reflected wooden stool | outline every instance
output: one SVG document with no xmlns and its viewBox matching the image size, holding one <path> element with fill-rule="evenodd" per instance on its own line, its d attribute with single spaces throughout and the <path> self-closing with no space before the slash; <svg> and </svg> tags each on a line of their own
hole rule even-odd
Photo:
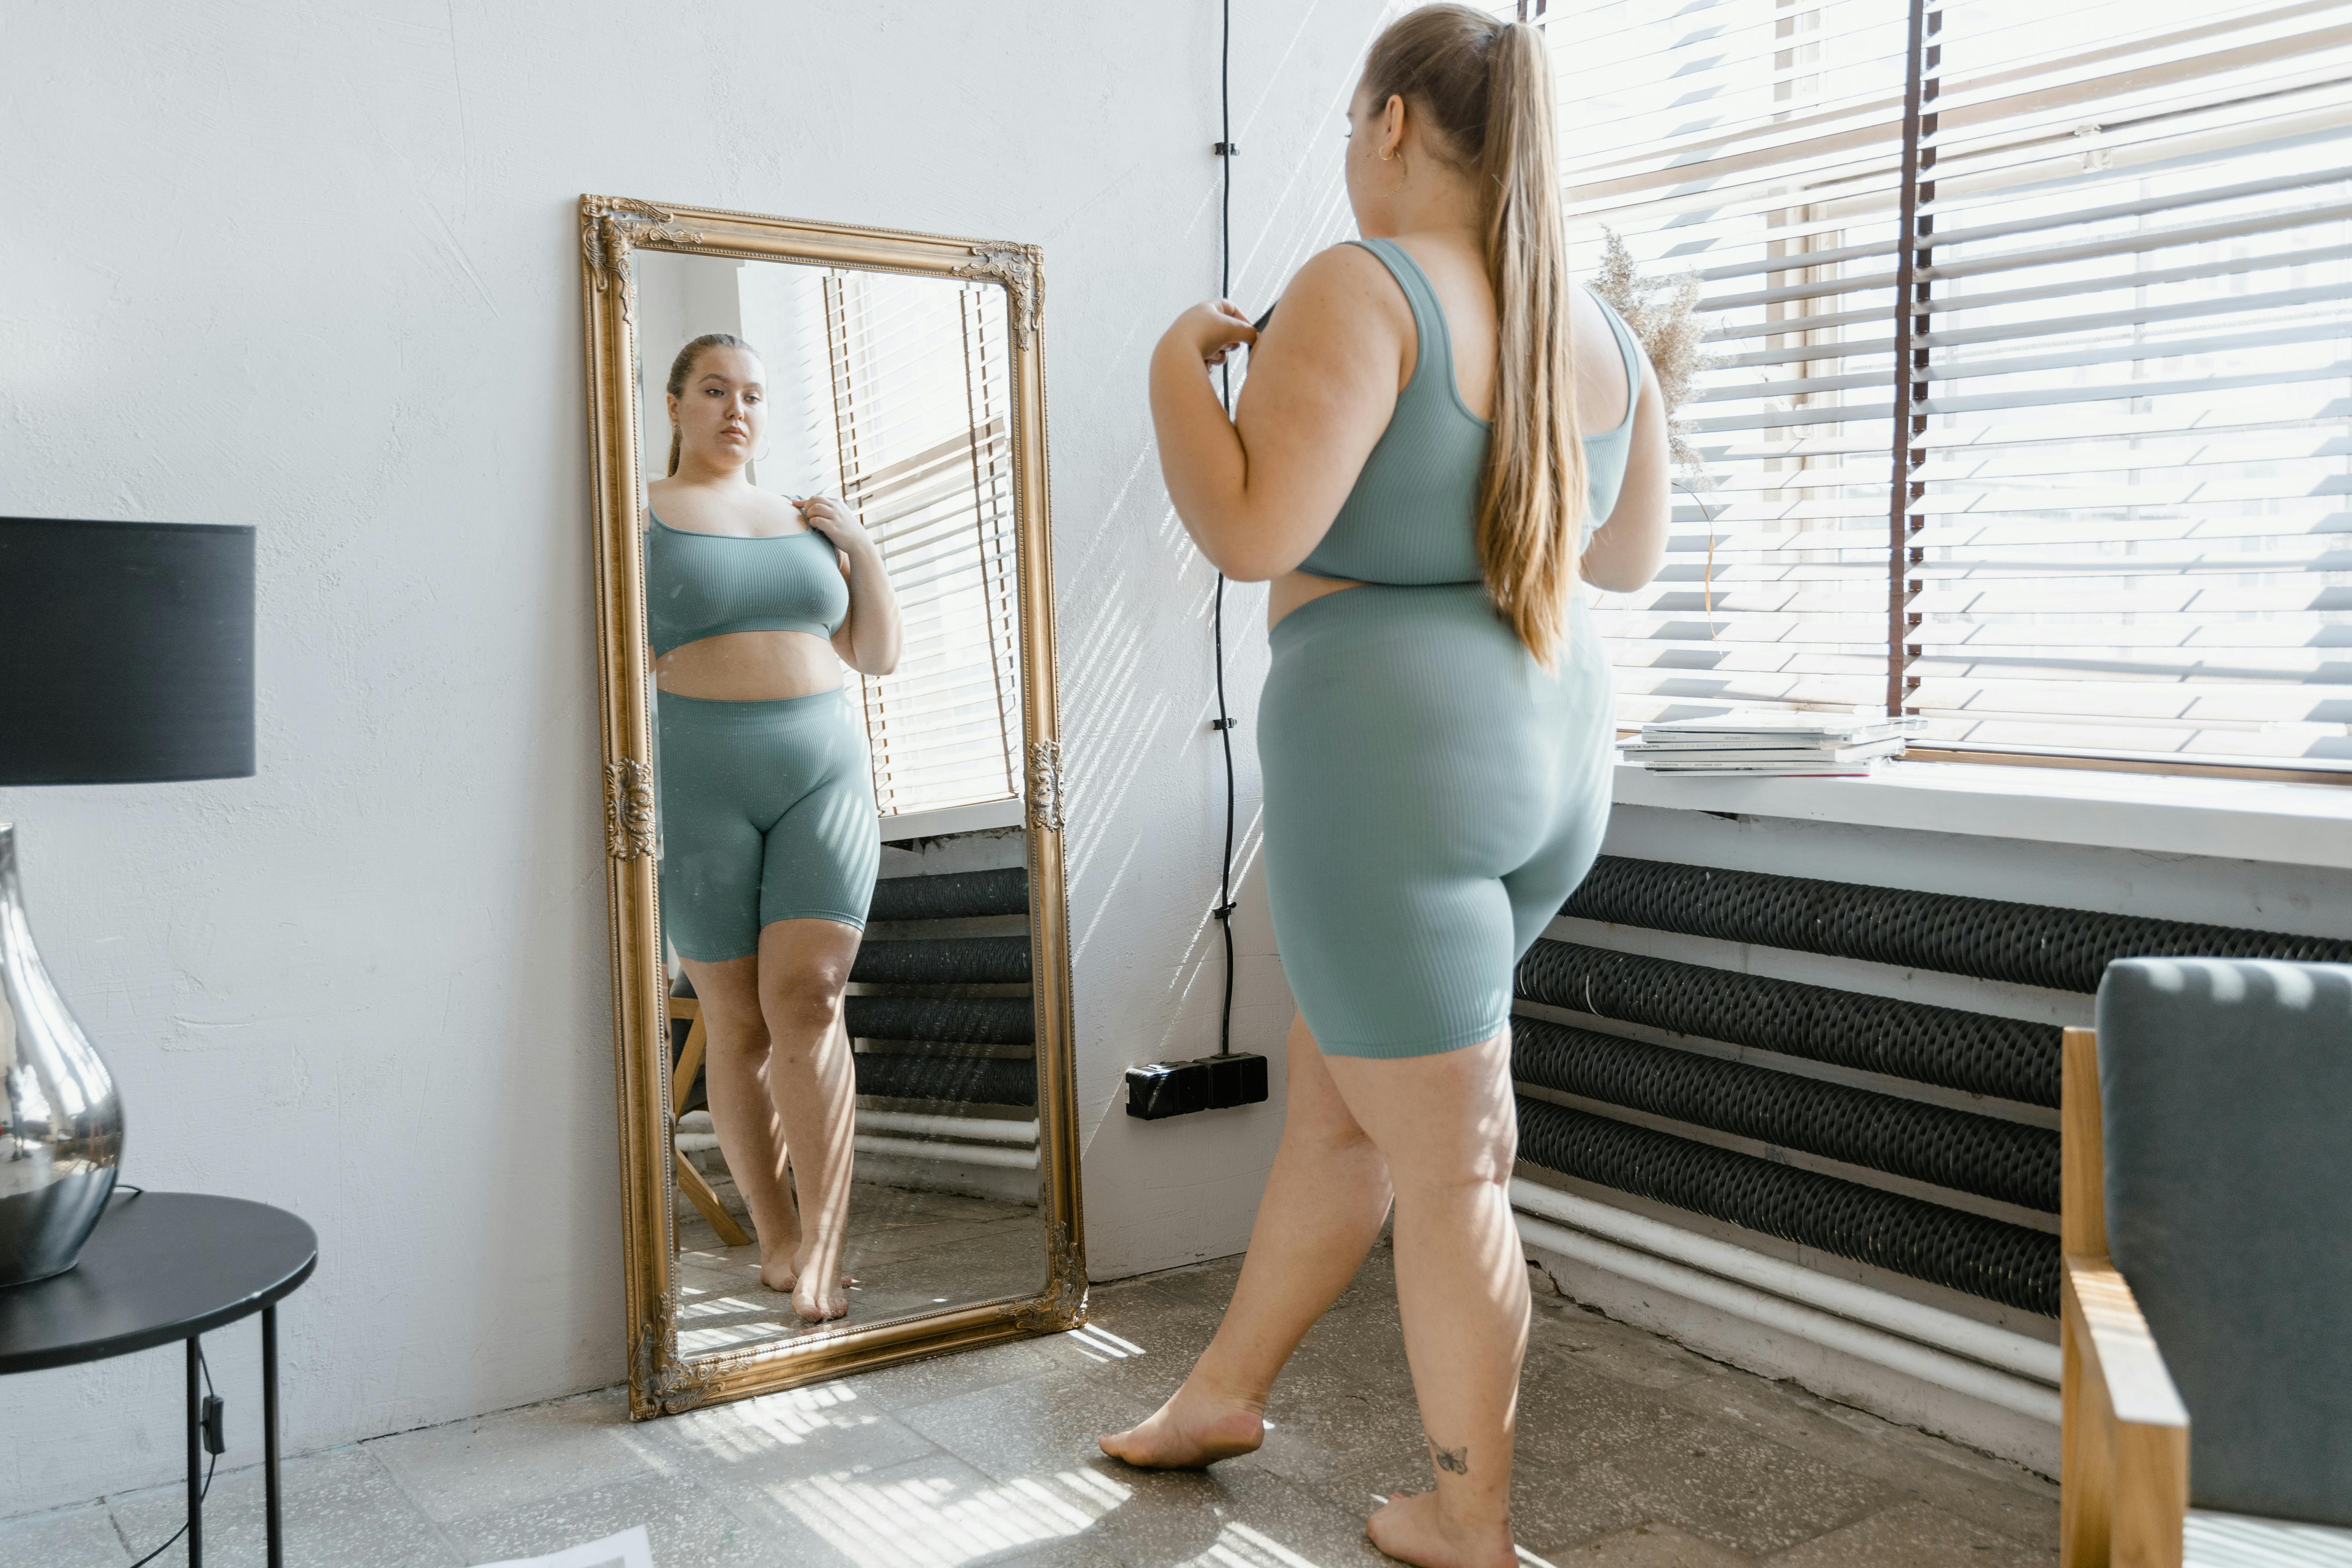
<svg viewBox="0 0 2352 1568">
<path fill-rule="evenodd" d="M 679 980 L 684 994 L 674 989 L 668 998 L 668 1016 L 672 1023 L 686 1022 L 688 1028 L 672 1070 L 670 1101 L 674 1109 L 684 1105 L 702 1068 L 707 1047 L 707 1032 L 698 1000 L 683 979 Z M 682 1151 L 672 1148 L 677 1185 L 709 1223 L 723 1245 L 733 1247 L 751 1245 L 754 1239 L 724 1207 L 716 1194 Z"/>
</svg>

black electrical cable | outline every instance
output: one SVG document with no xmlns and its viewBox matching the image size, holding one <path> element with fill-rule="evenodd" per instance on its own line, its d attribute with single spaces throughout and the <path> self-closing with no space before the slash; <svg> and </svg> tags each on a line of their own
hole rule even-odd
<svg viewBox="0 0 2352 1568">
<path fill-rule="evenodd" d="M 188 1523 L 184 1520 L 179 1530 L 152 1552 L 133 1563 L 130 1568 L 143 1568 L 175 1544 L 187 1531 Z M 198 1500 L 199 1505 L 207 1496 L 219 1455 L 214 1451 L 207 1458 L 205 1474 L 200 1488 Z M 197 1347 L 197 1361 L 204 1381 L 208 1400 L 215 1396 L 207 1361 L 199 1343 Z"/>
<path fill-rule="evenodd" d="M 1217 574 L 1214 596 L 1213 630 L 1218 717 L 1213 725 L 1222 739 L 1225 779 L 1225 825 L 1216 919 L 1223 934 L 1224 973 L 1218 1055 L 1230 1055 L 1235 956 L 1230 920 L 1235 907 L 1230 888 L 1236 806 L 1231 733 L 1234 723 L 1227 708 L 1222 622 L 1226 576 Z M 1215 150 L 1223 163 L 1220 299 L 1231 296 L 1231 207 L 1233 161 L 1237 150 L 1232 139 L 1230 117 L 1230 68 L 1231 0 L 1223 0 L 1222 11 L 1220 103 L 1222 131 Z M 1221 400 L 1229 417 L 1233 412 L 1229 361 L 1221 366 Z"/>
</svg>

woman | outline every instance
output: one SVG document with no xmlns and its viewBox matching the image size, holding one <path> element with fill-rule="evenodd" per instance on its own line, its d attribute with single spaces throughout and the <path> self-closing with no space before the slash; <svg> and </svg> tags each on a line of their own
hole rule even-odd
<svg viewBox="0 0 2352 1568">
<path fill-rule="evenodd" d="M 715 1131 L 757 1231 L 762 1284 L 792 1295 L 794 1311 L 812 1322 L 843 1316 L 848 1307 L 840 1260 L 852 1168 L 854 1070 L 841 1006 L 877 873 L 879 841 L 866 748 L 843 697 L 841 666 L 887 675 L 898 658 L 901 625 L 883 563 L 871 539 L 841 502 L 819 496 L 791 501 L 753 487 L 745 475 L 767 426 L 763 365 L 748 343 L 717 332 L 688 342 L 672 364 L 666 399 L 674 433 L 666 477 L 649 483 L 646 545 L 648 630 L 655 658 L 663 848 L 659 893 L 665 933 L 699 998 L 709 1042 L 704 1073 Z"/>
<path fill-rule="evenodd" d="M 1607 667 L 1577 582 L 1631 591 L 1655 574 L 1668 516 L 1664 411 L 1638 348 L 1621 321 L 1566 279 L 1547 66 L 1539 34 L 1457 5 L 1410 12 L 1377 39 L 1350 110 L 1346 184 L 1363 240 L 1321 253 L 1294 279 L 1261 340 L 1224 301 L 1186 311 L 1155 351 L 1150 391 L 1164 474 L 1179 513 L 1203 552 L 1232 577 L 1270 581 L 1271 663 L 1259 716 L 1269 895 L 1279 948 L 1301 1014 L 1289 1033 L 1286 1127 L 1231 1308 L 1186 1383 L 1151 1418 L 1101 1446 L 1135 1465 L 1191 1468 L 1257 1447 L 1271 1383 L 1303 1335 L 1353 1278 L 1394 1202 L 1397 1291 L 1436 1490 L 1389 1502 L 1367 1527 L 1377 1546 L 1412 1563 L 1503 1567 L 1515 1562 L 1507 1510 L 1517 1372 L 1527 1335 L 1528 1288 L 1507 1193 L 1516 1151 L 1508 1026 L 1514 965 L 1592 864 L 1606 817 L 1612 729 Z M 1227 421 L 1204 367 L 1255 343 L 1236 419 Z"/>
</svg>

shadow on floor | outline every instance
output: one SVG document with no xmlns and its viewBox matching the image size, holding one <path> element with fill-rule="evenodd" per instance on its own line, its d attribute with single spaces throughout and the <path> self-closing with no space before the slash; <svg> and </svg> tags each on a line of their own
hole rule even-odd
<svg viewBox="0 0 2352 1568">
<path fill-rule="evenodd" d="M 951 1568 L 972 1563 L 1300 1568 L 1388 1563 L 1360 1535 L 1376 1494 L 1428 1485 L 1384 1247 L 1310 1338 L 1276 1391 L 1265 1447 L 1202 1474 L 1138 1473 L 1100 1457 L 1094 1435 L 1133 1423 L 1173 1388 L 1211 1335 L 1238 1268 L 1235 1258 L 1097 1288 L 1087 1328 L 636 1425 L 614 1389 L 308 1455 L 286 1465 L 290 1562 L 304 1568 L 457 1568 L 564 1547 L 646 1523 L 659 1568 Z M 1792 1568 L 2005 1568 L 2056 1562 L 2056 1489 L 2014 1467 L 1730 1368 L 1553 1297 L 1538 1300 L 1523 1388 L 1514 1515 L 1523 1546 L 1557 1568 L 1733 1568 L 1763 1563 Z M 0 1523 L 0 1562 L 58 1568 L 123 1568 L 178 1525 L 182 1494 L 167 1488 Z M 220 1476 L 206 1510 L 208 1562 L 260 1560 L 260 1475 L 247 1469 Z"/>
</svg>

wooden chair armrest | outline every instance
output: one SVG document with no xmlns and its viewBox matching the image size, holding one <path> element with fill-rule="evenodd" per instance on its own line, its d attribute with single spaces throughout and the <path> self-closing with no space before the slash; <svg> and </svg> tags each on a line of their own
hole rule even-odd
<svg viewBox="0 0 2352 1568">
<path fill-rule="evenodd" d="M 2188 1498 L 2189 1416 L 2128 1284 L 2105 1256 L 2068 1255 L 2062 1260 L 2062 1568 L 2179 1568 Z"/>
</svg>

